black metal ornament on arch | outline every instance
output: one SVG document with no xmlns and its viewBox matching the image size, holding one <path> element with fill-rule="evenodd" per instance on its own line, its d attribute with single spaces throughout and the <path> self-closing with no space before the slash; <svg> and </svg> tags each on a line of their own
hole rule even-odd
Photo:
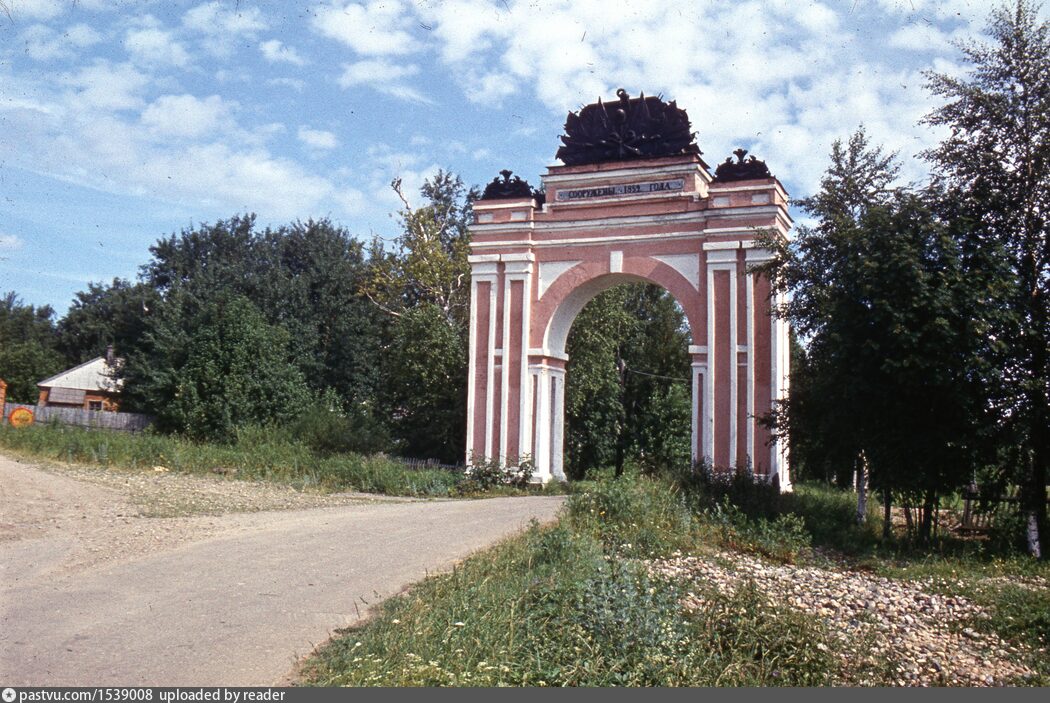
<svg viewBox="0 0 1050 703">
<path fill-rule="evenodd" d="M 557 151 L 556 157 L 569 166 L 607 162 L 702 153 L 696 144 L 687 113 L 676 105 L 675 101 L 665 102 L 659 97 L 647 97 L 642 94 L 632 99 L 623 88 L 617 90 L 618 102 L 605 103 L 599 98 L 598 102 L 584 107 L 577 113 L 568 113 L 562 138 L 563 145 Z"/>
<path fill-rule="evenodd" d="M 505 169 L 500 171 L 503 180 L 498 176 L 488 183 L 480 199 L 484 200 L 507 199 L 521 199 L 534 198 L 543 201 L 543 193 L 532 188 L 529 183 L 518 176 L 512 176 L 512 171 Z"/>
<path fill-rule="evenodd" d="M 744 180 L 764 179 L 773 177 L 765 162 L 758 159 L 753 155 L 745 159 L 748 152 L 746 149 L 738 148 L 732 153 L 738 157 L 735 163 L 731 157 L 727 157 L 725 161 L 716 168 L 714 182 L 728 182 Z"/>
</svg>

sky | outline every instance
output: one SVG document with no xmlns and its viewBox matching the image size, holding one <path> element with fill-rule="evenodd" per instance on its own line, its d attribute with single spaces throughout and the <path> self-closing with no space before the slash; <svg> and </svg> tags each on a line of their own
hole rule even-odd
<svg viewBox="0 0 1050 703">
<path fill-rule="evenodd" d="M 961 75 L 967 68 L 953 42 L 980 38 L 992 5 L 988 0 L 676 0 L 400 0 L 289 2 L 254 0 L 0 0 L 0 292 L 16 291 L 26 303 L 52 305 L 61 316 L 87 283 L 135 277 L 157 238 L 252 211 L 262 226 L 327 217 L 364 240 L 397 235 L 399 202 L 389 183 L 399 177 L 414 203 L 423 180 L 442 168 L 459 174 L 467 185 L 483 185 L 507 167 L 536 186 L 554 159 L 567 112 L 625 89 L 631 94 L 661 95 L 687 111 L 704 157 L 713 167 L 740 146 L 763 159 L 794 197 L 815 192 L 833 140 L 847 137 L 863 123 L 873 141 L 901 154 L 907 181 L 922 181 L 926 165 L 912 157 L 943 136 L 920 122 L 939 102 L 924 89 L 924 71 Z"/>
</svg>

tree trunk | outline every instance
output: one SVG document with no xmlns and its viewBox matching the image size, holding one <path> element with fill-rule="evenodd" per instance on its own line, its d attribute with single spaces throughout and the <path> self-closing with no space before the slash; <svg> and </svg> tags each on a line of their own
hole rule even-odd
<svg viewBox="0 0 1050 703">
<path fill-rule="evenodd" d="M 884 496 L 884 504 L 883 527 L 882 536 L 884 540 L 889 540 L 891 536 L 891 507 L 892 499 L 890 489 L 884 489 L 883 498 Z"/>
<path fill-rule="evenodd" d="M 1030 261 L 1027 299 L 1034 333 L 1028 336 L 1028 354 L 1033 383 L 1030 393 L 1031 409 L 1029 416 L 1029 439 L 1031 450 L 1025 479 L 1021 483 L 1021 505 L 1026 524 L 1026 538 L 1029 552 L 1034 558 L 1050 559 L 1050 527 L 1048 523 L 1046 493 L 1047 479 L 1050 472 L 1050 398 L 1046 392 L 1050 382 L 1050 350 L 1047 337 L 1050 333 L 1050 307 L 1045 297 L 1047 291 L 1041 288 L 1039 267 L 1034 257 Z"/>
<path fill-rule="evenodd" d="M 930 491 L 925 494 L 919 524 L 919 539 L 922 544 L 928 544 L 930 540 L 932 531 L 932 524 L 935 507 L 936 499 L 934 492 Z"/>
<path fill-rule="evenodd" d="M 859 456 L 857 462 L 857 469 L 855 472 L 855 487 L 857 494 L 856 520 L 858 525 L 862 525 L 865 523 L 867 510 L 868 484 L 868 474 L 865 454 L 862 452 Z"/>
<path fill-rule="evenodd" d="M 1040 463 L 1037 450 L 1033 450 L 1029 456 L 1028 463 L 1027 480 L 1021 485 L 1021 507 L 1025 522 L 1025 537 L 1028 551 L 1031 556 L 1037 559 L 1043 559 L 1049 556 L 1044 544 L 1047 540 L 1045 487 L 1046 479 L 1045 467 L 1040 467 Z"/>
</svg>

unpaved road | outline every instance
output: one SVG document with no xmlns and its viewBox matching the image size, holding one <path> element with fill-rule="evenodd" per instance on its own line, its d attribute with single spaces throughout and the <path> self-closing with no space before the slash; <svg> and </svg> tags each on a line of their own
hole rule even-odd
<svg viewBox="0 0 1050 703">
<path fill-rule="evenodd" d="M 227 686 L 268 685 L 285 679 L 296 661 L 338 629 L 360 620 L 370 605 L 433 572 L 446 569 L 470 553 L 522 529 L 531 519 L 552 520 L 563 499 L 556 497 L 501 498 L 469 501 L 374 501 L 360 497 L 299 494 L 289 489 L 211 478 L 35 465 L 0 456 L 0 682 L 4 685 L 94 686 L 98 685 Z M 166 517 L 152 509 L 161 496 L 186 516 Z M 266 509 L 261 512 L 223 512 L 223 501 L 214 498 L 227 492 L 237 495 L 230 510 Z"/>
</svg>

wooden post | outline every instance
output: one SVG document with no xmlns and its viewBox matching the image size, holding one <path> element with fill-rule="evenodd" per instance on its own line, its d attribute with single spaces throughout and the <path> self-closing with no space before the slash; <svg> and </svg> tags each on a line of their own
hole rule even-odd
<svg viewBox="0 0 1050 703">
<path fill-rule="evenodd" d="M 6 393 L 7 383 L 2 379 L 0 379 L 0 424 L 4 423 L 6 416 Z"/>
</svg>

